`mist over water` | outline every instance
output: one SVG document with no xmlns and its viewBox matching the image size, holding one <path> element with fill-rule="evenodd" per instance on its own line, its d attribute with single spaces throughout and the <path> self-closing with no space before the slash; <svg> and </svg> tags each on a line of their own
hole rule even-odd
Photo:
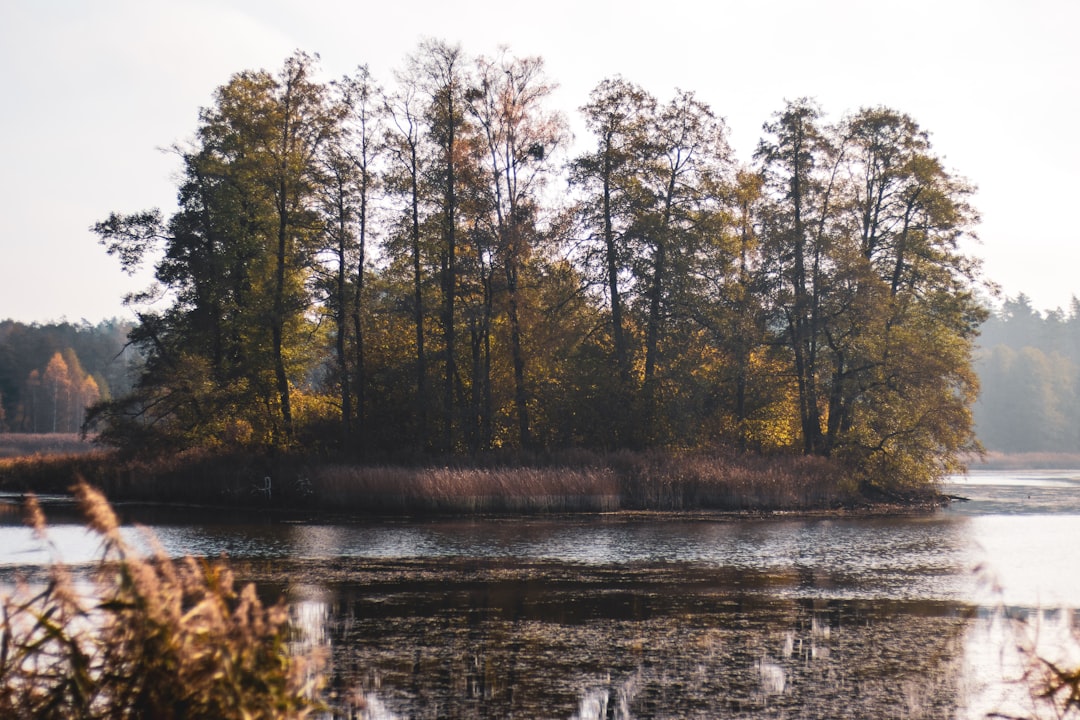
<svg viewBox="0 0 1080 720">
<path fill-rule="evenodd" d="M 756 717 L 982 717 L 991 710 L 1024 713 L 1026 690 L 1018 682 L 1017 625 L 1003 616 L 1023 617 L 1049 652 L 1065 652 L 1054 639 L 1069 637 L 1080 602 L 1080 577 L 1070 571 L 1069 550 L 1080 542 L 1080 472 L 979 472 L 949 481 L 945 492 L 967 499 L 933 515 L 874 518 L 752 518 L 626 515 L 325 523 L 198 513 L 157 513 L 150 527 L 171 554 L 228 555 L 269 599 L 285 593 L 310 640 L 331 648 L 335 703 L 366 697 L 366 717 L 559 717 L 565 718 Z M 0 514 L 0 572 L 5 578 L 48 559 L 40 544 L 10 511 Z M 60 523 L 51 533 L 52 542 L 68 562 L 90 560 L 97 548 L 77 525 Z"/>
</svg>

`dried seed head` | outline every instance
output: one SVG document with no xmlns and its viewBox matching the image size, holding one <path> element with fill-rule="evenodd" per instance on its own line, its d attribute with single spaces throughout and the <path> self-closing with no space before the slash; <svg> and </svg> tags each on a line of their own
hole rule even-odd
<svg viewBox="0 0 1080 720">
<path fill-rule="evenodd" d="M 80 508 L 85 517 L 89 527 L 100 534 L 111 540 L 119 540 L 119 524 L 115 514 L 105 498 L 100 492 L 86 483 L 83 479 L 79 478 L 78 482 L 73 489 Z"/>
<path fill-rule="evenodd" d="M 46 535 L 46 522 L 44 514 L 35 494 L 27 494 L 24 505 L 25 521 L 27 525 L 33 528 L 35 535 L 40 539 L 44 539 Z"/>
</svg>

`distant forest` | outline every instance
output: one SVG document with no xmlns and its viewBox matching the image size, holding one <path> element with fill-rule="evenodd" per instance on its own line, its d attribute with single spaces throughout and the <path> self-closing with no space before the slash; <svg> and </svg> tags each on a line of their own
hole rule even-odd
<svg viewBox="0 0 1080 720">
<path fill-rule="evenodd" d="M 8 319 L 0 321 L 0 432 L 39 433 L 74 433 L 80 431 L 88 407 L 99 401 L 130 393 L 136 372 L 132 364 L 136 354 L 126 343 L 133 324 L 113 319 L 92 325 L 86 322 L 72 323 L 25 324 Z"/>
<path fill-rule="evenodd" d="M 973 358 L 978 327 L 985 320 L 979 263 L 957 249 L 977 223 L 970 184 L 945 166 L 917 121 L 895 109 L 868 106 L 829 122 L 813 99 L 788 100 L 765 123 L 753 158 L 735 158 L 721 117 L 691 91 L 660 100 L 625 78 L 602 79 L 579 110 L 588 134 L 571 157 L 568 119 L 549 105 L 553 86 L 539 57 L 469 57 L 458 46 L 427 40 L 405 59 L 388 87 L 364 70 L 329 83 L 317 79 L 318 58 L 297 52 L 277 71 L 239 71 L 201 109 L 193 139 L 174 148 L 180 163 L 177 212 L 167 217 L 157 210 L 111 214 L 92 229 L 125 269 L 152 263 L 158 285 L 128 300 L 139 316 L 130 336 L 140 364 L 126 393 L 103 375 L 91 417 L 105 440 L 121 447 L 168 451 L 196 447 L 304 448 L 374 461 L 472 456 L 496 450 L 539 452 L 555 448 L 729 448 L 737 451 L 827 456 L 871 476 L 918 484 L 950 471 L 972 446 Z M 3 388 L 8 427 L 24 430 L 50 424 L 39 412 L 52 356 L 40 351 L 11 370 Z M 100 373 L 98 361 L 74 346 L 64 364 Z"/>
<path fill-rule="evenodd" d="M 1005 452 L 1080 452 L 1080 301 L 1074 297 L 1068 310 L 1036 311 L 1027 296 L 1021 294 L 1014 298 L 1006 298 L 983 326 L 975 366 L 981 383 L 981 394 L 974 408 L 977 435 L 987 449 Z"/>
</svg>

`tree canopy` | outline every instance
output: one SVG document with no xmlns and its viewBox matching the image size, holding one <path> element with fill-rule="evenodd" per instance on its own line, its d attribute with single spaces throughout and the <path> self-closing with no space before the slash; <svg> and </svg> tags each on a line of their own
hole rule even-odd
<svg viewBox="0 0 1080 720">
<path fill-rule="evenodd" d="M 767 122 L 754 158 L 735 158 L 722 116 L 691 91 L 661 100 L 623 77 L 601 80 L 581 109 L 588 134 L 571 153 L 567 118 L 550 104 L 553 85 L 538 57 L 468 57 L 459 46 L 427 40 L 408 57 L 389 88 L 380 87 L 365 68 L 337 81 L 318 80 L 318 57 L 296 52 L 277 72 L 243 71 L 229 79 L 200 113 L 194 140 L 176 149 L 182 162 L 176 213 L 113 214 L 92 229 L 125 267 L 154 262 L 158 287 L 130 300 L 140 316 L 132 337 L 147 359 L 133 391 L 95 407 L 106 440 L 128 447 L 244 446 L 321 448 L 372 460 L 481 453 L 495 449 L 732 447 L 753 452 L 794 452 L 831 457 L 888 482 L 923 483 L 955 468 L 960 454 L 974 447 L 970 407 L 978 387 L 970 362 L 984 310 L 976 298 L 980 267 L 958 247 L 977 225 L 970 184 L 947 169 L 916 121 L 895 109 L 869 106 L 831 123 L 812 99 L 789 101 Z"/>
</svg>

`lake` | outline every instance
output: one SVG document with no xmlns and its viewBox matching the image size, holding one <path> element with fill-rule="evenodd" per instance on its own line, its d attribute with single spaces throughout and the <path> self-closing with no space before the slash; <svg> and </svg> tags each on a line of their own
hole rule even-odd
<svg viewBox="0 0 1080 720">
<path fill-rule="evenodd" d="M 365 707 L 355 717 L 388 718 L 983 718 L 988 713 L 1033 714 L 1016 644 L 1037 643 L 1040 654 L 1057 657 L 1076 650 L 1069 642 L 1080 606 L 1080 579 L 1069 552 L 1080 544 L 1080 471 L 980 471 L 948 481 L 946 492 L 969 499 L 929 516 L 736 518 L 706 515 L 614 515 L 472 519 L 335 521 L 189 509 L 120 509 L 150 527 L 170 553 L 230 557 L 242 578 L 255 581 L 267 600 L 285 595 L 308 642 L 327 647 L 332 661 L 331 692 L 343 717 L 358 697 Z M 50 554 L 20 522 L 9 497 L 0 515 L 0 582 L 47 563 Z M 46 503 L 55 549 L 70 563 L 88 562 L 96 549 L 63 501 Z"/>
</svg>

